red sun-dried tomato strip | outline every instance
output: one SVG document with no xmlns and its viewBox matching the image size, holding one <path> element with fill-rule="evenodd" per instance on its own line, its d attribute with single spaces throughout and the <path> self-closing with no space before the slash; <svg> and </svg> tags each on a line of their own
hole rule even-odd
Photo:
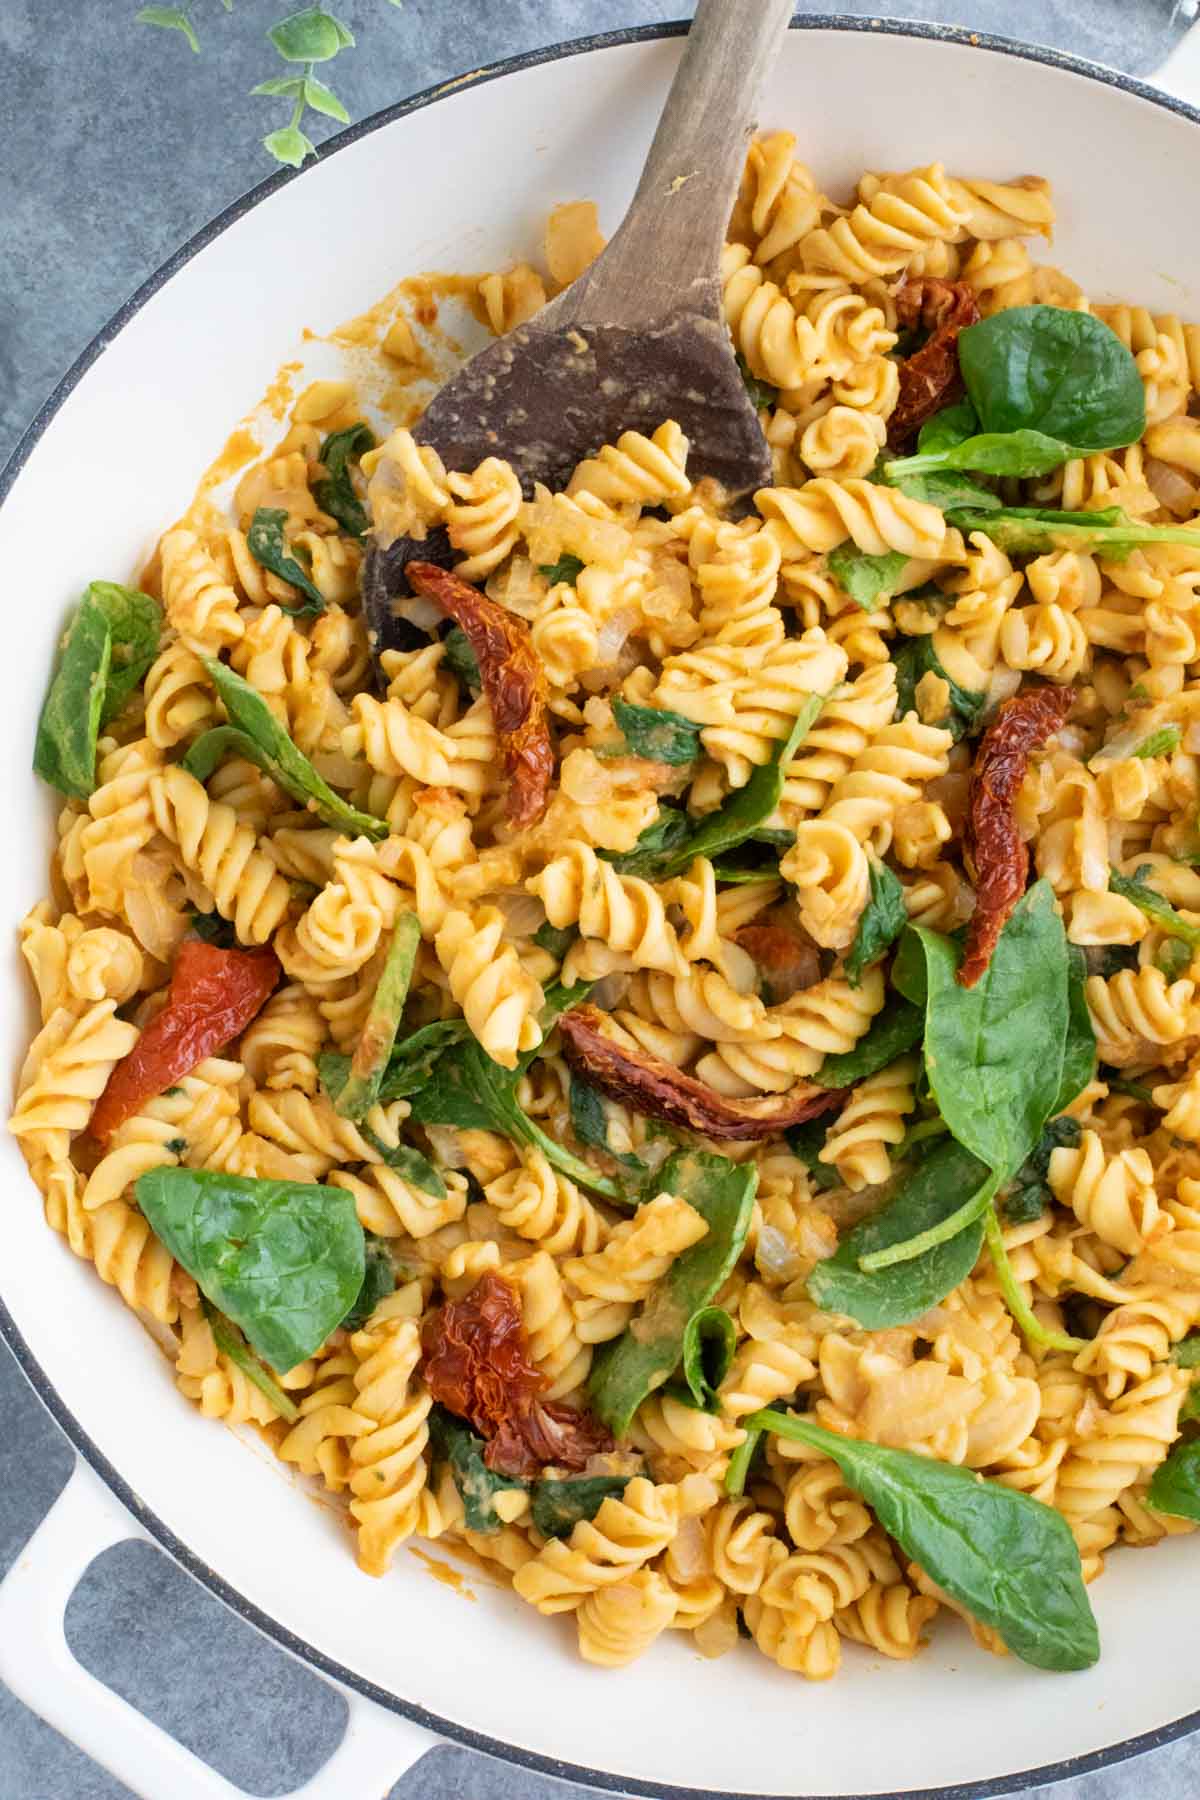
<svg viewBox="0 0 1200 1800">
<path fill-rule="evenodd" d="M 816 984 L 821 978 L 820 960 L 817 946 L 806 934 L 769 921 L 747 924 L 736 932 L 734 942 L 749 955 L 761 973 L 764 994 L 770 1005 L 780 1004 L 796 993 Z"/>
<path fill-rule="evenodd" d="M 844 1102 L 845 1091 L 798 1084 L 785 1094 L 751 1100 L 731 1099 L 658 1057 L 620 1044 L 608 1032 L 606 1015 L 594 1005 L 584 1004 L 568 1010 L 558 1021 L 567 1061 L 587 1081 L 609 1097 L 631 1105 L 637 1112 L 718 1140 L 752 1140 L 768 1137 Z"/>
<path fill-rule="evenodd" d="M 472 1425 L 487 1441 L 483 1461 L 495 1472 L 519 1479 L 531 1479 L 550 1463 L 574 1471 L 584 1467 L 592 1455 L 615 1448 L 611 1433 L 590 1414 L 539 1397 L 547 1382 L 530 1357 L 519 1298 L 513 1285 L 499 1274 L 489 1273 L 462 1299 L 449 1302 L 428 1314 L 422 1325 L 423 1376 L 433 1398 Z"/>
<path fill-rule="evenodd" d="M 237 1037 L 257 1014 L 280 980 L 280 964 L 270 948 L 248 950 L 220 948 L 197 939 L 183 942 L 176 957 L 167 1002 L 142 1033 L 132 1051 L 115 1066 L 92 1114 L 90 1134 L 103 1144 L 146 1101 L 158 1095 Z"/>
<path fill-rule="evenodd" d="M 1025 891 L 1030 853 L 1015 824 L 1015 799 L 1025 777 L 1031 752 L 1044 744 L 1064 724 L 1076 695 L 1071 687 L 1042 686 L 1026 690 L 1003 703 L 980 743 L 970 777 L 964 844 L 969 869 L 975 884 L 976 902 L 957 979 L 963 987 L 973 987 L 986 970 L 1004 926 Z"/>
<path fill-rule="evenodd" d="M 959 332 L 981 318 L 976 294 L 966 283 L 952 283 L 935 277 L 906 281 L 894 297 L 899 322 L 909 328 L 922 325 L 932 333 L 921 348 L 899 364 L 899 399 L 888 423 L 888 443 L 894 449 L 904 444 L 924 422 L 960 393 L 962 384 L 956 345 Z"/>
<path fill-rule="evenodd" d="M 534 824 L 546 810 L 554 764 L 548 721 L 548 683 L 525 623 L 456 575 L 428 562 L 409 562 L 404 573 L 411 587 L 442 608 L 462 628 L 476 656 L 485 695 L 489 701 L 510 785 L 505 805 L 509 824 L 518 829 Z"/>
</svg>

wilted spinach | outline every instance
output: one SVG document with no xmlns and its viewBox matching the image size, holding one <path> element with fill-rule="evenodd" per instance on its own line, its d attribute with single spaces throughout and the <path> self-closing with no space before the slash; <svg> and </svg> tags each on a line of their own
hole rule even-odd
<svg viewBox="0 0 1200 1800">
<path fill-rule="evenodd" d="M 924 1026 L 923 1011 L 897 994 L 891 994 L 867 1030 L 849 1052 L 827 1056 L 813 1078 L 819 1085 L 829 1088 L 849 1087 L 882 1070 L 920 1041 Z M 827 1122 L 818 1118 L 810 1123 L 825 1127 Z"/>
<path fill-rule="evenodd" d="M 280 611 L 297 617 L 317 615 L 325 611 L 325 601 L 306 570 L 287 548 L 285 532 L 288 519 L 287 510 L 258 507 L 246 535 L 247 548 L 259 563 L 295 588 L 303 597 L 304 603 L 295 607 L 281 604 Z"/>
<path fill-rule="evenodd" d="M 368 524 L 366 512 L 353 486 L 349 467 L 375 445 L 375 438 L 369 427 L 361 421 L 341 431 L 327 435 L 319 449 L 319 460 L 326 470 L 326 476 L 313 484 L 313 494 L 323 511 L 333 517 L 346 532 L 357 538 L 364 537 Z"/>
<path fill-rule="evenodd" d="M 849 597 L 863 610 L 869 613 L 892 596 L 908 564 L 909 558 L 901 552 L 889 552 L 873 555 L 859 549 L 851 540 L 828 552 L 826 562 L 829 569 Z"/>
<path fill-rule="evenodd" d="M 854 940 L 845 960 L 845 974 L 851 985 L 858 988 L 863 972 L 883 956 L 907 925 L 903 883 L 887 865 L 873 857 L 870 868 L 870 891 L 867 903 L 860 916 Z"/>
<path fill-rule="evenodd" d="M 941 723 L 949 730 L 956 742 L 976 731 L 987 704 L 987 693 L 963 688 L 948 675 L 937 656 L 932 633 L 907 639 L 895 655 L 897 694 L 896 718 L 901 719 L 917 708 L 916 688 L 925 674 L 932 673 L 946 683 L 949 693 L 947 716 Z"/>
<path fill-rule="evenodd" d="M 96 581 L 88 585 L 66 636 L 59 663 L 46 696 L 38 723 L 33 761 L 35 772 L 62 793 L 86 800 L 94 789 L 97 741 L 100 728 L 119 712 L 158 654 L 162 615 L 158 603 L 146 594 L 110 582 Z"/>
<path fill-rule="evenodd" d="M 635 705 L 615 695 L 612 702 L 613 717 L 624 736 L 626 750 L 631 755 L 674 766 L 689 764 L 700 756 L 700 727 L 682 715 L 669 710 Z"/>
</svg>

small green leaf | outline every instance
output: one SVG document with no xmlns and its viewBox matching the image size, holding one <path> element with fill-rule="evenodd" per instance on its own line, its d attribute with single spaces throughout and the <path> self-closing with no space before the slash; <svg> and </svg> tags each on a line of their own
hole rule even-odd
<svg viewBox="0 0 1200 1800">
<path fill-rule="evenodd" d="M 483 685 L 477 658 L 464 631 L 455 624 L 442 641 L 444 646 L 443 657 L 444 664 L 462 685 L 474 693 L 479 693 Z"/>
<path fill-rule="evenodd" d="M 263 81 L 250 90 L 251 96 L 263 96 L 297 98 L 303 94 L 305 80 L 304 75 L 296 76 L 279 76 Z"/>
<path fill-rule="evenodd" d="M 681 808 L 663 804 L 649 825 L 641 833 L 633 850 L 625 853 L 600 851 L 599 855 L 611 864 L 618 873 L 656 879 L 662 874 L 672 853 L 691 840 L 695 824 Z"/>
<path fill-rule="evenodd" d="M 865 612 L 872 612 L 879 603 L 892 597 L 910 559 L 901 552 L 886 552 L 880 555 L 871 555 L 859 549 L 851 540 L 829 552 L 826 559 L 828 567 L 849 597 Z"/>
<path fill-rule="evenodd" d="M 552 586 L 562 583 L 574 585 L 585 566 L 582 560 L 575 555 L 567 553 L 561 556 L 555 564 L 538 565 L 538 570 Z"/>
<path fill-rule="evenodd" d="M 88 585 L 69 631 L 39 718 L 33 764 L 36 773 L 64 793 L 86 800 L 94 787 L 97 737 L 101 726 L 118 713 L 157 655 L 162 611 L 151 597 L 115 583 L 97 581 Z"/>
<path fill-rule="evenodd" d="M 975 435 L 979 429 L 979 419 L 970 400 L 964 399 L 941 409 L 923 424 L 919 431 L 917 443 L 918 451 L 923 454 L 934 454 L 950 448 Z"/>
<path fill-rule="evenodd" d="M 894 872 L 878 859 L 872 859 L 870 870 L 870 896 L 859 920 L 854 942 L 845 960 L 845 973 L 852 987 L 859 988 L 863 972 L 882 957 L 908 924 L 904 887 Z"/>
<path fill-rule="evenodd" d="M 287 17 L 269 29 L 267 36 L 282 58 L 290 62 L 321 62 L 332 59 L 342 47 L 354 46 L 354 39 L 348 28 L 320 7 L 312 6 Z"/>
<path fill-rule="evenodd" d="M 135 21 L 157 27 L 179 31 L 186 39 L 194 53 L 199 53 L 200 45 L 191 20 L 184 8 L 164 5 L 145 5 L 135 14 Z"/>
<path fill-rule="evenodd" d="M 350 116 L 344 105 L 328 86 L 312 75 L 305 78 L 303 85 L 303 94 L 306 104 L 314 110 L 343 123 L 350 123 Z"/>
<path fill-rule="evenodd" d="M 541 1478 L 533 1484 L 531 1496 L 531 1517 L 534 1528 L 547 1538 L 568 1538 L 577 1523 L 593 1520 L 605 1498 L 621 1495 L 631 1477 L 627 1475 L 595 1475 L 558 1478 Z"/>
<path fill-rule="evenodd" d="M 956 742 L 976 731 L 987 705 L 987 693 L 962 688 L 948 675 L 936 654 L 932 633 L 907 639 L 895 655 L 897 694 L 896 718 L 901 719 L 916 708 L 916 687 L 926 673 L 932 673 L 946 682 L 949 692 L 949 713 L 942 723 L 951 733 Z"/>
<path fill-rule="evenodd" d="M 809 1419 L 768 1409 L 745 1418 L 746 1429 L 766 1429 L 817 1449 L 837 1463 L 846 1482 L 866 1499 L 882 1527 L 921 1568 L 974 1616 L 997 1631 L 1012 1652 L 1035 1667 L 1064 1671 L 1090 1667 L 1099 1657 L 1098 1632 L 1081 1576 L 1080 1557 L 1065 1518 L 1051 1507 L 1002 1483 L 929 1457 L 840 1436 Z"/>
<path fill-rule="evenodd" d="M 287 550 L 285 532 L 288 516 L 286 510 L 259 507 L 255 512 L 246 537 L 247 548 L 262 565 L 297 589 L 305 598 L 307 605 L 296 607 L 281 606 L 281 610 L 292 616 L 305 616 L 325 611 L 325 600 L 303 567 Z"/>
<path fill-rule="evenodd" d="M 665 709 L 637 706 L 614 695 L 612 706 L 615 722 L 624 734 L 626 749 L 630 755 L 674 766 L 686 765 L 696 760 L 701 752 L 700 727 L 682 715 Z"/>
<path fill-rule="evenodd" d="M 289 125 L 268 134 L 262 141 L 263 146 L 278 162 L 298 169 L 307 157 L 316 154 L 315 146 L 297 126 Z"/>
<path fill-rule="evenodd" d="M 331 515 L 351 535 L 361 539 L 365 534 L 368 522 L 365 510 L 354 489 L 350 474 L 350 466 L 375 445 L 375 437 L 368 426 L 361 421 L 343 430 L 327 435 L 319 449 L 319 459 L 327 474 L 313 485 L 313 494 L 322 510 Z"/>
<path fill-rule="evenodd" d="M 875 1016 L 868 1030 L 849 1052 L 827 1056 L 813 1078 L 821 1086 L 840 1089 L 852 1086 L 886 1067 L 920 1041 L 924 1026 L 923 1011 L 898 995 L 890 995 L 883 1009 Z"/>
<path fill-rule="evenodd" d="M 718 1306 L 706 1306 L 693 1313 L 684 1329 L 681 1351 L 681 1368 L 686 1387 L 696 1407 L 711 1412 L 716 1411 L 718 1391 L 732 1363 L 737 1339 L 737 1329 L 730 1313 Z"/>
<path fill-rule="evenodd" d="M 1143 877 L 1151 872 L 1151 865 L 1142 865 L 1132 878 L 1125 876 L 1115 868 L 1110 869 L 1109 891 L 1127 899 L 1169 935 L 1193 947 L 1200 947 L 1200 926 L 1194 925 L 1183 919 L 1172 904 L 1149 885 Z"/>
<path fill-rule="evenodd" d="M 367 1323 L 379 1302 L 394 1292 L 396 1285 L 396 1274 L 387 1239 L 365 1231 L 364 1255 L 365 1259 L 363 1280 L 354 1303 L 341 1322 L 341 1329 L 350 1332 L 360 1329 Z"/>
<path fill-rule="evenodd" d="M 1178 749 L 1181 741 L 1181 731 L 1179 725 L 1167 725 L 1150 734 L 1135 747 L 1131 753 L 1134 758 L 1147 759 L 1169 754 Z"/>
<path fill-rule="evenodd" d="M 1081 948 L 1068 943 L 1068 1019 L 1059 1091 L 1051 1115 L 1060 1114 L 1074 1101 L 1093 1078 L 1097 1063 L 1096 1041 L 1086 997 L 1087 961 Z"/>
<path fill-rule="evenodd" d="M 353 836 L 364 835 L 376 842 L 389 835 L 388 823 L 356 809 L 331 789 L 271 712 L 263 697 L 230 667 L 212 658 L 202 659 L 232 724 L 216 728 L 195 740 L 184 759 L 184 767 L 203 782 L 226 754 L 241 754 L 254 762 L 303 805 L 309 805 L 323 822 Z"/>
<path fill-rule="evenodd" d="M 384 965 L 357 1045 L 354 1051 L 348 1077 L 334 1103 L 338 1114 L 360 1123 L 377 1102 L 402 1015 L 421 938 L 420 921 L 415 913 L 405 912 L 398 915 Z"/>
<path fill-rule="evenodd" d="M 756 377 L 752 372 L 743 354 L 739 351 L 735 353 L 735 359 L 745 387 L 754 406 L 759 409 L 774 407 L 778 400 L 779 390 L 771 384 Z"/>
<path fill-rule="evenodd" d="M 495 1507 L 496 1494 L 526 1488 L 525 1482 L 496 1473 L 487 1467 L 484 1459 L 485 1441 L 462 1419 L 438 1403 L 428 1415 L 429 1440 L 434 1462 L 447 1462 L 464 1505 L 464 1519 L 467 1529 L 487 1535 L 500 1529 L 502 1521 Z"/>
<path fill-rule="evenodd" d="M 577 939 L 579 935 L 577 928 L 573 926 L 555 928 L 546 920 L 534 934 L 533 943 L 561 962 Z"/>
<path fill-rule="evenodd" d="M 572 1128 L 579 1142 L 589 1147 L 598 1149 L 611 1156 L 623 1166 L 644 1173 L 644 1163 L 633 1153 L 618 1153 L 613 1150 L 609 1141 L 607 1103 L 602 1095 L 577 1075 L 572 1072 L 569 1093 L 569 1100 Z"/>
</svg>

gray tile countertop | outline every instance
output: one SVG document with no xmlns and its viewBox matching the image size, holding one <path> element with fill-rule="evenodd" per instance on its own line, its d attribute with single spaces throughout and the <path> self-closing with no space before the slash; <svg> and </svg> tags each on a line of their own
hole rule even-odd
<svg viewBox="0 0 1200 1800">
<path fill-rule="evenodd" d="M 135 0 L 0 0 L 0 193 L 0 462 L 57 377 L 117 305 L 174 247 L 268 170 L 257 138 L 277 123 L 278 104 L 240 98 L 273 69 L 262 31 L 289 8 L 278 0 L 238 0 L 230 17 L 208 0 L 193 8 L 205 54 L 193 58 L 179 34 L 134 25 Z M 250 1794 L 287 1794 L 317 1771 L 340 1739 L 344 1704 L 319 1678 L 269 1645 L 148 1544 L 126 1544 L 98 1559 L 73 1595 L 66 1622 L 71 1649 L 85 1665 Z M 455 0 L 342 0 L 337 9 L 359 35 L 361 48 L 338 62 L 336 86 L 355 118 L 438 80 L 519 50 L 621 25 L 669 19 L 692 9 L 680 0 Z M 842 11 L 948 20 L 1059 46 L 1142 74 L 1158 65 L 1195 6 L 1158 0 L 843 0 Z M 67 1478 L 73 1454 L 0 1347 L 0 1579 L 6 1573 Z M 0 1800 L 128 1800 L 128 1792 L 0 1688 Z M 432 1751 L 393 1791 L 409 1800 L 564 1800 L 574 1790 L 463 1750 Z M 1100 1773 L 1026 1795 L 1025 1800 L 1178 1800 L 1200 1791 L 1200 1736 Z"/>
</svg>

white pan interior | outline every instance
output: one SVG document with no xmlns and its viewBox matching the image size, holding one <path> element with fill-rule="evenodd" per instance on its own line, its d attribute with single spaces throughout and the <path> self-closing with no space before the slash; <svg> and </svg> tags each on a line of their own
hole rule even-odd
<svg viewBox="0 0 1200 1800">
<path fill-rule="evenodd" d="M 1087 1675 L 1046 1676 L 977 1651 L 961 1629 L 943 1623 L 932 1650 L 908 1665 L 851 1653 L 834 1683 L 812 1687 L 747 1650 L 710 1664 L 677 1635 L 629 1671 L 599 1674 L 575 1660 L 570 1623 L 542 1623 L 512 1597 L 471 1578 L 474 1601 L 433 1580 L 417 1558 L 401 1551 L 392 1577 L 376 1582 L 357 1572 L 348 1538 L 331 1513 L 293 1490 L 280 1467 L 186 1407 L 134 1318 L 48 1230 L 16 1147 L 4 1138 L 5 1242 L 0 1294 L 60 1398 L 154 1516 L 255 1606 L 348 1671 L 467 1730 L 643 1788 L 652 1783 L 773 1795 L 857 1795 L 992 1780 L 1093 1752 L 1168 1724 L 1195 1708 L 1195 1549 L 1185 1541 L 1116 1556 L 1094 1595 L 1105 1645 L 1102 1664 Z M 679 51 L 675 40 L 612 46 L 460 90 L 345 147 L 246 213 L 176 273 L 99 357 L 47 428 L 0 515 L 7 626 L 0 684 L 7 776 L 0 791 L 0 837 L 11 859 L 0 905 L 5 940 L 44 887 L 50 805 L 28 772 L 36 717 L 63 614 L 90 577 L 126 578 L 307 326 L 327 331 L 416 270 L 492 268 L 536 251 L 546 209 L 567 198 L 595 197 L 607 231 L 620 219 Z M 1062 223 L 1052 255 L 1097 298 L 1119 296 L 1200 318 L 1200 236 L 1193 232 L 1200 129 L 1140 97 L 1040 63 L 930 39 L 820 29 L 791 34 L 762 118 L 794 129 L 823 184 L 840 195 L 863 168 L 898 168 L 938 158 L 959 174 L 1045 173 L 1054 180 Z M 16 1070 L 31 1022 L 14 946 L 0 998 L 3 1057 Z"/>
</svg>

